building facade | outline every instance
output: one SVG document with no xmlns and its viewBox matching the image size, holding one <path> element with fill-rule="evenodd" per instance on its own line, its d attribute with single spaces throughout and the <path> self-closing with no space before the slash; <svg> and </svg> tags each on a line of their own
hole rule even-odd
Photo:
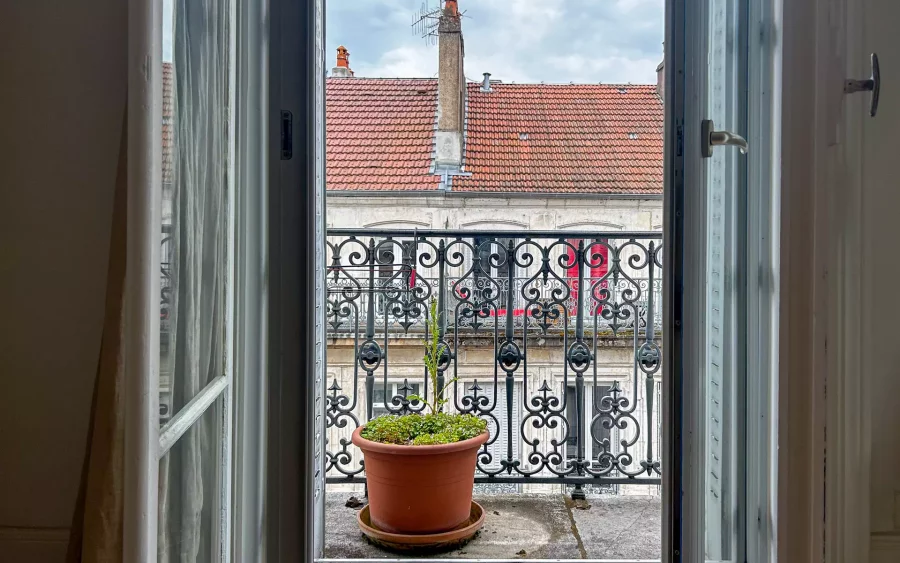
<svg viewBox="0 0 900 563">
<path fill-rule="evenodd" d="M 448 410 L 471 412 L 487 418 L 493 436 L 479 459 L 479 481 L 503 489 L 558 490 L 565 482 L 600 486 L 609 491 L 647 493 L 659 477 L 660 333 L 661 328 L 662 120 L 661 85 L 511 84 L 489 79 L 467 83 L 464 70 L 464 44 L 457 2 L 447 0 L 438 28 L 438 79 L 388 79 L 357 77 L 350 68 L 348 50 L 342 46 L 326 87 L 327 221 L 329 232 L 328 470 L 331 486 L 352 486 L 364 476 L 360 455 L 349 442 L 350 432 L 371 416 L 422 409 L 405 396 L 424 392 L 426 378 L 422 358 L 430 300 L 439 303 L 441 340 L 448 350 L 442 373 Z M 627 488 L 610 482 L 646 478 Z"/>
</svg>

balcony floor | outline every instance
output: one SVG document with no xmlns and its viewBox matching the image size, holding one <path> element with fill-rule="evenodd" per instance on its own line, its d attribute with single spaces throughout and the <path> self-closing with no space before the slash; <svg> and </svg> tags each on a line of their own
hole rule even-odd
<svg viewBox="0 0 900 563">
<path fill-rule="evenodd" d="M 476 500 L 483 506 L 487 514 L 484 528 L 470 543 L 460 549 L 431 557 L 478 559 L 621 559 L 632 560 L 661 559 L 661 506 L 659 497 L 629 496 L 589 496 L 587 501 L 574 502 L 560 494 L 507 494 L 476 496 Z M 326 498 L 325 556 L 329 558 L 377 558 L 398 557 L 368 543 L 357 527 L 356 510 L 345 506 L 350 492 L 328 492 Z"/>
</svg>

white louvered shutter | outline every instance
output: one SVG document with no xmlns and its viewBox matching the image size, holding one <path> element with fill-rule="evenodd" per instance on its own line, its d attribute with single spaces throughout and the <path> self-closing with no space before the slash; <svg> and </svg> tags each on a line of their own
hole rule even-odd
<svg viewBox="0 0 900 563">
<path fill-rule="evenodd" d="M 497 438 L 488 448 L 492 456 L 491 463 L 483 466 L 487 469 L 496 470 L 501 468 L 500 460 L 507 458 L 507 434 L 506 429 L 510 419 L 507 414 L 506 395 L 506 382 L 499 382 L 497 392 L 497 406 L 494 413 L 499 423 L 499 431 Z M 513 391 L 513 408 L 511 417 L 513 444 L 513 459 L 518 459 L 520 452 L 520 433 L 521 387 L 520 383 L 514 383 Z M 486 393 L 493 401 L 493 383 L 483 385 Z M 498 432 L 498 429 L 491 420 L 489 430 L 493 435 Z"/>
</svg>

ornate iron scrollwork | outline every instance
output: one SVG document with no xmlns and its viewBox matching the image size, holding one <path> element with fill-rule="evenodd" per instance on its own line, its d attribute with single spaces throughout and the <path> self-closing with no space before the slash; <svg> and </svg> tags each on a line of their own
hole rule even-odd
<svg viewBox="0 0 900 563">
<path fill-rule="evenodd" d="M 483 482 L 555 482 L 581 485 L 632 482 L 658 485 L 661 470 L 658 455 L 657 375 L 661 366 L 660 334 L 661 254 L 658 233 L 569 233 L 429 231 L 428 232 L 345 230 L 329 231 L 328 299 L 325 305 L 330 337 L 354 346 L 352 385 L 347 393 L 335 377 L 326 393 L 326 423 L 334 442 L 327 445 L 326 468 L 331 482 L 362 481 L 365 468 L 346 434 L 377 412 L 396 413 L 422 412 L 425 404 L 407 399 L 419 389 L 428 394 L 428 383 L 424 368 L 421 378 L 392 377 L 391 348 L 404 338 L 424 339 L 430 299 L 438 299 L 440 356 L 439 382 L 449 381 L 448 408 L 486 418 L 493 435 L 479 453 L 476 480 Z M 460 363 L 460 350 L 492 349 L 493 371 L 472 378 Z M 629 373 L 612 372 L 603 363 L 604 349 L 618 350 L 629 345 L 634 363 Z M 555 374 L 538 377 L 536 353 L 559 358 L 556 363 L 545 367 Z"/>
</svg>

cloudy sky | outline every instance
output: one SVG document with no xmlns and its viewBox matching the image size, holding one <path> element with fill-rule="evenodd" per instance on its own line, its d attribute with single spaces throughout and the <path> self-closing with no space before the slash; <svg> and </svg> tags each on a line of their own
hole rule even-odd
<svg viewBox="0 0 900 563">
<path fill-rule="evenodd" d="M 492 72 L 492 78 L 510 82 L 591 83 L 656 83 L 655 68 L 662 58 L 664 30 L 664 0 L 459 0 L 460 9 L 464 12 L 463 29 L 466 50 L 465 67 L 467 78 L 480 81 L 483 72 Z M 351 66 L 358 77 L 436 77 L 438 49 L 413 31 L 412 21 L 423 5 L 436 8 L 441 0 L 326 0 L 326 67 L 332 68 L 337 46 L 344 45 L 351 51 Z M 164 0 L 164 60 L 171 60 L 171 20 L 172 0 Z"/>
<path fill-rule="evenodd" d="M 664 31 L 664 0 L 458 0 L 465 17 L 462 24 L 465 41 L 465 71 L 468 78 L 480 81 L 483 72 L 492 72 L 492 78 L 512 82 L 599 83 L 656 83 L 655 68 L 662 58 Z M 412 31 L 412 19 L 424 3 L 436 8 L 440 0 L 326 0 L 326 66 L 334 66 L 334 55 L 338 45 L 345 45 L 351 53 L 350 62 L 357 77 L 436 77 L 438 50 Z"/>
</svg>

